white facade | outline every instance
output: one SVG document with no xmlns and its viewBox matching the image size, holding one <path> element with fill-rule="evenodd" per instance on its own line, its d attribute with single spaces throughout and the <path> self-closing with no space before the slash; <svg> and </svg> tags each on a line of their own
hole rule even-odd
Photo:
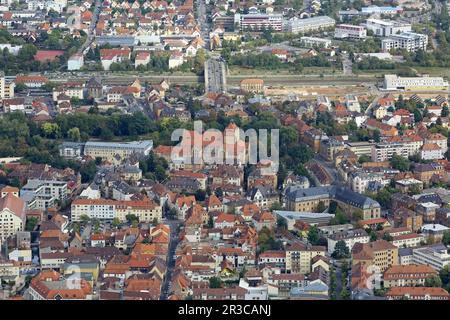
<svg viewBox="0 0 450 320">
<path fill-rule="evenodd" d="M 372 161 L 376 162 L 380 162 L 390 160 L 394 154 L 399 155 L 407 159 L 409 154 L 409 149 L 405 145 L 401 143 L 380 143 L 372 146 L 371 155 Z"/>
<path fill-rule="evenodd" d="M 404 49 L 409 52 L 413 52 L 419 50 L 426 50 L 428 42 L 428 36 L 424 34 L 420 34 L 411 32 L 402 32 L 404 33 L 392 35 L 385 39 L 383 39 L 381 44 L 383 52 L 389 51 L 393 49 Z"/>
<path fill-rule="evenodd" d="M 436 160 L 443 159 L 444 157 L 444 153 L 442 149 L 438 148 L 435 149 L 429 150 L 431 149 L 421 150 L 421 159 L 426 160 Z"/>
<path fill-rule="evenodd" d="M 440 244 L 429 247 L 424 247 L 413 249 L 413 255 L 412 262 L 415 264 L 423 264 L 428 265 L 439 271 L 446 266 L 450 264 L 450 254 L 445 246 Z"/>
<path fill-rule="evenodd" d="M 316 16 L 316 17 L 301 19 L 295 17 L 287 21 L 284 27 L 285 31 L 296 33 L 303 33 L 333 27 L 335 24 L 335 20 L 327 16 Z"/>
<path fill-rule="evenodd" d="M 328 48 L 331 46 L 332 42 L 331 40 L 322 38 L 312 37 L 302 37 L 301 36 L 300 41 L 303 46 L 310 47 L 319 47 Z"/>
<path fill-rule="evenodd" d="M 427 76 L 419 77 L 400 77 L 396 75 L 390 74 L 386 74 L 384 80 L 384 89 L 387 90 L 448 90 L 449 84 L 441 77 L 431 77 Z"/>
<path fill-rule="evenodd" d="M 401 23 L 396 21 L 388 20 L 384 20 L 378 19 L 370 18 L 366 21 L 365 25 L 367 29 L 373 31 L 375 36 L 386 37 L 400 33 L 409 32 L 411 31 L 411 24 L 407 23 Z"/>
<path fill-rule="evenodd" d="M 334 234 L 327 238 L 328 246 L 328 254 L 332 254 L 338 241 L 344 241 L 350 252 L 356 243 L 370 243 L 370 238 L 367 233 L 362 229 L 360 230 L 352 230 L 341 232 Z"/>
<path fill-rule="evenodd" d="M 341 24 L 336 26 L 334 36 L 335 38 L 342 39 L 348 38 L 353 39 L 363 39 L 367 37 L 367 31 L 363 26 L 359 26 L 347 24 Z"/>
</svg>

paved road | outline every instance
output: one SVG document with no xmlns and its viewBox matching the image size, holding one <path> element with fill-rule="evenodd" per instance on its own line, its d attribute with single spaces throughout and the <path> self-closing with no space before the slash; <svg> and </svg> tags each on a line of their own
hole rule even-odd
<svg viewBox="0 0 450 320">
<path fill-rule="evenodd" d="M 353 65 L 348 53 L 346 53 L 341 55 L 342 59 L 343 70 L 343 74 L 346 76 L 353 76 L 354 74 L 353 75 L 352 65 Z"/>
<path fill-rule="evenodd" d="M 162 286 L 160 300 L 167 300 L 171 293 L 171 283 L 173 272 L 175 265 L 175 261 L 174 257 L 179 240 L 178 235 L 179 237 L 178 231 L 179 227 L 183 222 L 180 220 L 166 220 L 164 223 L 170 226 L 171 233 L 168 254 L 166 262 L 167 264 L 167 270 Z"/>
<path fill-rule="evenodd" d="M 208 59 L 205 63 L 205 92 L 207 93 L 211 92 L 212 93 L 222 93 L 226 92 L 227 88 L 226 79 L 226 65 L 224 61 L 220 59 Z"/>
<path fill-rule="evenodd" d="M 205 49 L 209 51 L 210 47 L 209 41 L 209 37 L 210 27 L 207 20 L 207 16 L 206 5 L 205 0 L 197 0 L 195 2 L 197 6 L 197 20 L 199 24 L 202 39 L 205 41 Z"/>
<path fill-rule="evenodd" d="M 78 53 L 82 53 L 85 49 L 89 48 L 95 38 L 95 28 L 98 21 L 99 15 L 101 11 L 102 4 L 101 0 L 96 0 L 94 6 L 93 14 L 92 17 L 90 25 L 88 31 L 88 35 L 85 42 L 84 41 L 83 45 L 79 48 Z"/>
</svg>

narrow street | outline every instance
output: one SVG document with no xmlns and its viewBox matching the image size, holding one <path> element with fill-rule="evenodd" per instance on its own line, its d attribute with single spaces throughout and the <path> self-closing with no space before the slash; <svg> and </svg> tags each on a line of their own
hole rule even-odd
<svg viewBox="0 0 450 320">
<path fill-rule="evenodd" d="M 170 226 L 170 239 L 168 253 L 166 262 L 167 268 L 166 274 L 161 287 L 161 293 L 160 300 L 167 300 L 171 293 L 171 288 L 170 286 L 174 268 L 175 268 L 175 261 L 174 257 L 179 240 L 178 237 L 178 230 L 183 221 L 179 220 L 166 220 L 164 223 Z"/>
</svg>

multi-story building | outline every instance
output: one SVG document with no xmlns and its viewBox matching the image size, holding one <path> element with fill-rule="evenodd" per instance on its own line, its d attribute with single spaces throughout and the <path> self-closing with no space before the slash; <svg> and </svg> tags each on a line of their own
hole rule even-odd
<svg viewBox="0 0 450 320">
<path fill-rule="evenodd" d="M 18 197 L 18 191 L 16 188 L 6 187 L 2 189 L 0 201 L 0 246 L 8 237 L 16 235 L 17 232 L 24 230 L 26 219 L 25 211 L 26 209 L 25 202 Z"/>
<path fill-rule="evenodd" d="M 450 300 L 450 294 L 446 290 L 442 288 L 430 287 L 392 287 L 386 294 L 386 298 L 389 300 L 405 300 L 403 299 L 412 300 Z"/>
<path fill-rule="evenodd" d="M 383 20 L 374 18 L 370 18 L 366 20 L 365 26 L 367 30 L 371 30 L 375 36 L 386 37 L 397 34 L 411 31 L 411 24 L 399 22 L 391 20 Z"/>
<path fill-rule="evenodd" d="M 382 51 L 385 52 L 395 49 L 403 49 L 409 52 L 414 52 L 418 50 L 426 50 L 428 42 L 428 36 L 424 34 L 420 34 L 412 32 L 402 32 L 404 33 L 391 35 L 387 38 L 383 39 L 381 43 Z"/>
<path fill-rule="evenodd" d="M 93 295 L 91 286 L 85 279 L 80 279 L 78 285 L 73 285 L 69 279 L 62 277 L 62 275 L 55 271 L 51 270 L 47 271 L 43 271 L 32 280 L 28 292 L 31 300 L 92 300 Z"/>
<path fill-rule="evenodd" d="M 120 201 L 105 199 L 77 199 L 72 202 L 71 211 L 71 217 L 72 221 L 80 221 L 82 216 L 87 216 L 92 219 L 93 218 L 104 220 L 112 220 L 116 218 L 123 222 L 127 220 L 127 215 L 134 215 L 138 218 L 140 222 L 145 222 L 160 221 L 162 217 L 162 207 L 149 199 L 136 201 Z"/>
<path fill-rule="evenodd" d="M 240 89 L 245 92 L 258 93 L 264 93 L 264 80 L 260 79 L 242 79 L 240 83 Z"/>
<path fill-rule="evenodd" d="M 358 158 L 364 155 L 370 157 L 372 153 L 372 147 L 375 143 L 367 142 L 346 142 L 346 144 L 347 148 L 351 150 Z"/>
<path fill-rule="evenodd" d="M 300 42 L 303 46 L 307 47 L 311 47 L 328 48 L 331 46 L 332 42 L 331 40 L 322 38 L 314 37 L 309 37 L 305 36 L 300 38 Z"/>
<path fill-rule="evenodd" d="M 337 241 L 344 241 L 350 251 L 356 243 L 367 243 L 370 241 L 370 237 L 364 229 L 353 229 L 335 233 L 331 235 L 327 238 L 328 246 L 328 253 L 331 254 L 334 252 Z"/>
<path fill-rule="evenodd" d="M 372 146 L 372 152 L 371 157 L 373 162 L 381 162 L 389 160 L 394 156 L 392 155 L 398 155 L 408 159 L 409 148 L 402 143 L 379 143 Z"/>
<path fill-rule="evenodd" d="M 383 187 L 389 184 L 390 180 L 385 177 L 384 173 L 380 172 L 371 172 L 357 171 L 349 174 L 349 180 L 348 180 L 352 190 L 358 193 L 365 193 L 370 185 L 371 184 L 377 184 Z"/>
<path fill-rule="evenodd" d="M 415 264 L 422 264 L 430 266 L 436 270 L 439 271 L 445 267 L 445 266 L 450 264 L 450 254 L 449 250 L 445 245 L 441 244 L 436 244 L 434 245 L 421 247 L 417 248 L 413 248 L 413 253 L 412 262 Z"/>
<path fill-rule="evenodd" d="M 398 248 L 389 242 L 382 240 L 377 240 L 377 241 L 361 244 L 363 243 L 356 243 L 352 250 L 352 263 L 355 264 L 360 263 L 367 266 L 374 265 L 379 268 L 380 272 L 383 272 L 389 268 L 394 265 L 398 265 Z"/>
<path fill-rule="evenodd" d="M 306 33 L 312 31 L 323 30 L 334 26 L 336 22 L 335 20 L 327 16 L 317 16 L 309 18 L 301 19 L 295 17 L 288 20 L 283 27 L 284 31 L 296 33 Z"/>
<path fill-rule="evenodd" d="M 285 196 L 286 206 L 287 210 L 302 212 L 315 212 L 319 204 L 322 203 L 326 206 L 329 206 L 331 200 L 335 200 L 338 204 L 338 205 L 352 213 L 361 215 L 362 219 L 372 219 L 380 217 L 380 207 L 379 203 L 364 195 L 352 191 L 346 188 L 332 186 L 330 187 L 317 187 L 306 189 L 302 189 L 293 187 L 289 187 L 286 191 Z"/>
<path fill-rule="evenodd" d="M 282 31 L 283 25 L 283 18 L 282 14 L 273 14 L 251 13 L 246 14 L 235 14 L 235 22 L 239 27 L 241 31 L 259 31 L 265 29 L 271 29 L 274 31 Z"/>
<path fill-rule="evenodd" d="M 314 257 L 319 256 L 325 256 L 326 249 L 322 246 L 309 246 L 298 243 L 296 243 L 289 247 L 286 251 L 286 271 L 289 273 L 295 273 L 306 274 L 311 272 L 311 261 Z"/>
<path fill-rule="evenodd" d="M 404 234 L 396 236 L 393 236 L 392 242 L 396 247 L 401 248 L 408 248 L 417 247 L 421 245 L 421 243 L 425 242 L 425 238 L 422 234 L 412 233 L 407 233 L 409 234 Z"/>
<path fill-rule="evenodd" d="M 363 39 L 367 37 L 367 31 L 363 26 L 359 26 L 347 24 L 339 24 L 341 25 L 336 25 L 334 36 L 335 38 L 342 39 L 348 38 L 355 39 Z"/>
<path fill-rule="evenodd" d="M 384 89 L 387 90 L 443 90 L 448 90 L 449 86 L 448 82 L 441 77 L 431 77 L 427 76 L 417 77 L 400 77 L 396 75 L 386 74 L 384 80 Z"/>
<path fill-rule="evenodd" d="M 112 142 L 90 141 L 86 142 L 84 149 L 84 154 L 93 158 L 99 157 L 109 161 L 113 161 L 115 157 L 119 156 L 122 159 L 126 158 L 132 154 L 136 154 L 144 156 L 148 156 L 153 146 L 153 141 L 149 140 L 143 140 L 145 141 L 121 142 Z"/>
<path fill-rule="evenodd" d="M 6 81 L 5 77 L 3 72 L 0 71 L 0 100 L 5 99 L 9 99 L 14 97 L 14 93 L 15 83 Z"/>
<path fill-rule="evenodd" d="M 66 181 L 49 180 L 30 179 L 25 186 L 24 185 L 20 192 L 20 197 L 25 201 L 28 209 L 34 209 L 45 210 L 55 205 L 55 201 L 57 200 L 61 202 L 65 201 L 68 197 L 68 190 Z"/>
<path fill-rule="evenodd" d="M 391 267 L 385 271 L 383 277 L 384 283 L 384 287 L 387 288 L 397 287 L 422 286 L 424 285 L 426 279 L 433 276 L 437 276 L 438 272 L 431 267 L 426 265 L 397 265 Z"/>
</svg>

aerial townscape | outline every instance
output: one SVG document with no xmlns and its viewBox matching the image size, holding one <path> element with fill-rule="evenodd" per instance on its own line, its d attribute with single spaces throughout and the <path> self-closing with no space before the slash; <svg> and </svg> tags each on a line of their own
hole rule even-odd
<svg viewBox="0 0 450 320">
<path fill-rule="evenodd" d="M 448 0 L 0 0 L 0 300 L 450 300 L 450 21 Z M 267 146 L 260 142 L 269 136 Z"/>
</svg>

